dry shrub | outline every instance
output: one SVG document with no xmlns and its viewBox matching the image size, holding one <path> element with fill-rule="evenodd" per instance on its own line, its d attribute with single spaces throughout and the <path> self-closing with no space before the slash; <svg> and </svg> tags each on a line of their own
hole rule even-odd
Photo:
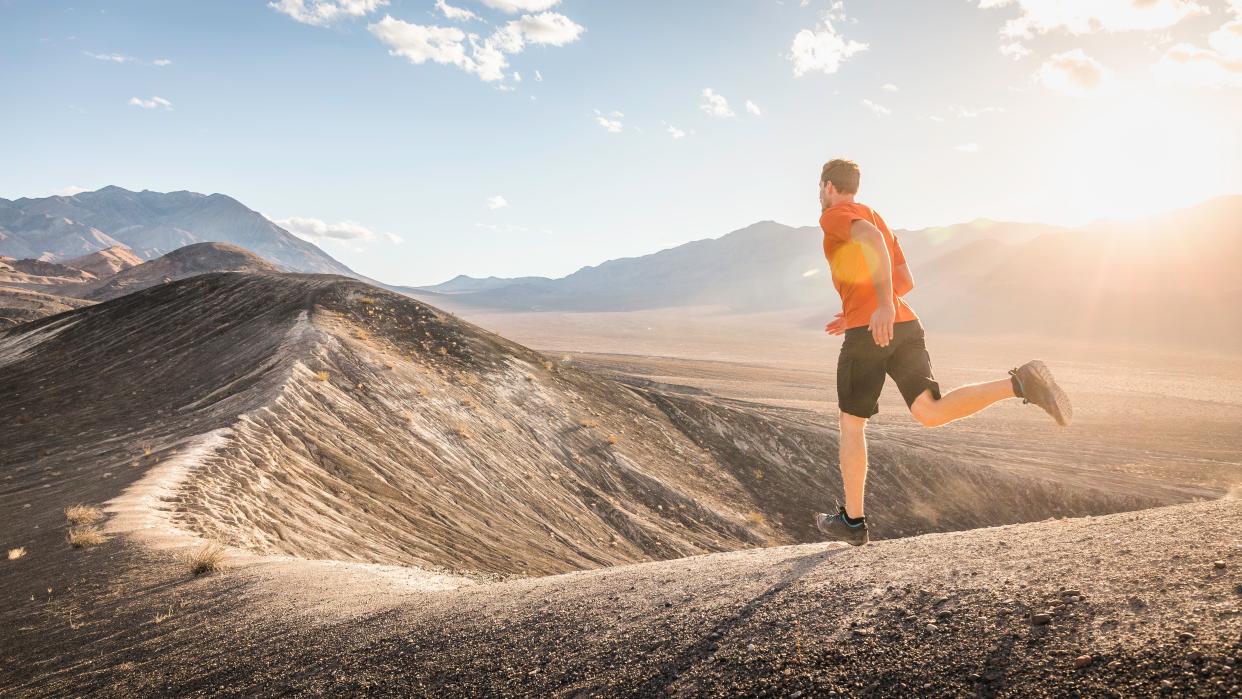
<svg viewBox="0 0 1242 699">
<path fill-rule="evenodd" d="M 316 380 L 322 382 L 327 382 L 329 379 L 329 372 L 325 371 L 318 371 L 315 375 Z"/>
<path fill-rule="evenodd" d="M 578 421 L 578 426 L 585 428 L 594 428 L 599 426 L 599 421 L 589 418 L 584 418 L 579 420 Z"/>
<path fill-rule="evenodd" d="M 545 369 L 549 371 L 552 371 L 555 365 L 550 361 L 545 360 L 541 363 Z"/>
<path fill-rule="evenodd" d="M 193 551 L 187 552 L 184 557 L 185 562 L 191 574 L 197 576 L 208 573 L 214 573 L 224 570 L 224 547 L 217 543 L 212 542 L 205 545 Z"/>
<path fill-rule="evenodd" d="M 161 613 L 157 613 L 153 619 L 154 624 L 160 624 L 165 621 L 169 619 L 173 616 L 173 609 L 170 604 L 166 612 Z"/>
<path fill-rule="evenodd" d="M 454 431 L 457 436 L 465 440 L 471 439 L 474 436 L 467 426 L 463 424 L 458 424 L 454 427 Z"/>
<path fill-rule="evenodd" d="M 67 538 L 68 543 L 75 548 L 85 548 L 100 545 L 108 540 L 95 526 L 82 526 L 70 528 Z"/>
<path fill-rule="evenodd" d="M 437 353 L 442 356 L 446 356 L 448 353 L 447 347 L 441 346 L 437 349 Z"/>
<path fill-rule="evenodd" d="M 746 515 L 746 519 L 754 526 L 762 526 L 766 521 L 766 517 L 762 513 L 755 511 L 757 512 L 751 512 Z"/>
<path fill-rule="evenodd" d="M 610 434 L 607 439 L 609 445 L 616 445 L 619 441 L 619 437 L 615 434 Z"/>
<path fill-rule="evenodd" d="M 9 549 L 7 553 L 7 560 L 16 560 L 25 556 L 26 555 L 26 551 L 25 547 L 19 547 L 17 548 Z"/>
<path fill-rule="evenodd" d="M 366 305 L 373 305 L 376 303 L 375 299 L 368 297 L 360 297 L 358 300 L 359 303 Z"/>
<path fill-rule="evenodd" d="M 103 519 L 104 513 L 98 508 L 82 504 L 78 504 L 64 510 L 66 518 L 70 524 L 77 525 L 88 525 L 96 523 Z"/>
</svg>

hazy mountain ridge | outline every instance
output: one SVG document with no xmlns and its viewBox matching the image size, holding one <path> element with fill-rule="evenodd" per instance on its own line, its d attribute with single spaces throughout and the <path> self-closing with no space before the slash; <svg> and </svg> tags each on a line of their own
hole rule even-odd
<svg viewBox="0 0 1242 699">
<path fill-rule="evenodd" d="M 203 194 L 186 191 L 163 193 L 150 191 L 134 192 L 113 185 L 92 192 L 41 198 L 0 199 L 0 254 L 60 261 L 121 245 L 129 248 L 141 258 L 149 260 L 190 244 L 205 242 L 223 242 L 243 247 L 290 271 L 358 275 L 314 245 L 295 236 L 234 199 L 222 194 Z"/>
</svg>

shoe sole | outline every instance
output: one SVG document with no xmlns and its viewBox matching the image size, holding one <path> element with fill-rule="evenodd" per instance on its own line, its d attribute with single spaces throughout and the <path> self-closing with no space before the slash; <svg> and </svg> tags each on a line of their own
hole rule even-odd
<svg viewBox="0 0 1242 699">
<path fill-rule="evenodd" d="M 1054 379 L 1050 370 L 1042 361 L 1034 360 L 1030 364 L 1033 371 L 1045 385 L 1053 397 L 1053 407 L 1052 416 L 1059 426 L 1068 426 L 1073 419 L 1073 409 L 1069 397 Z"/>
</svg>

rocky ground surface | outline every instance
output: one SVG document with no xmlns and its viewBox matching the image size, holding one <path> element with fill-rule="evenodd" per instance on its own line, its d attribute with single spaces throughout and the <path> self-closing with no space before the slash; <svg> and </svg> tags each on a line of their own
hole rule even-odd
<svg viewBox="0 0 1242 699">
<path fill-rule="evenodd" d="M 20 696 L 209 694 L 576 695 L 1017 695 L 1237 693 L 1242 597 L 1241 502 L 1232 499 L 1177 505 L 1177 490 L 1127 493 L 963 463 L 895 439 L 874 449 L 874 487 L 889 495 L 868 508 L 878 541 L 860 550 L 824 544 L 759 548 L 814 540 L 809 517 L 840 484 L 830 465 L 836 434 L 810 411 L 759 406 L 659 384 L 611 381 L 517 345 L 420 303 L 337 276 L 226 273 L 197 276 L 2 332 L 0 341 L 0 592 L 13 603 L 0 610 L 0 693 Z M 103 508 L 96 541 L 71 547 L 65 509 L 79 502 Z M 194 576 L 188 558 L 210 538 L 225 543 L 225 570 Z"/>
</svg>

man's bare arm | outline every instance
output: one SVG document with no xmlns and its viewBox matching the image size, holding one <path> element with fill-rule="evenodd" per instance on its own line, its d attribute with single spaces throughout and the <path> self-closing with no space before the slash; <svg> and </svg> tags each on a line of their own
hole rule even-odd
<svg viewBox="0 0 1242 699">
<path fill-rule="evenodd" d="M 893 285 L 896 296 L 903 297 L 915 287 L 911 272 L 907 264 L 903 263 L 895 268 Z"/>
<path fill-rule="evenodd" d="M 869 263 L 872 280 L 875 290 L 878 304 L 869 325 L 875 343 L 881 347 L 885 347 L 891 342 L 896 311 L 894 301 L 894 289 L 891 258 L 883 234 L 872 224 L 863 220 L 855 220 L 851 225 L 851 237 L 871 252 L 865 256 Z"/>
</svg>

